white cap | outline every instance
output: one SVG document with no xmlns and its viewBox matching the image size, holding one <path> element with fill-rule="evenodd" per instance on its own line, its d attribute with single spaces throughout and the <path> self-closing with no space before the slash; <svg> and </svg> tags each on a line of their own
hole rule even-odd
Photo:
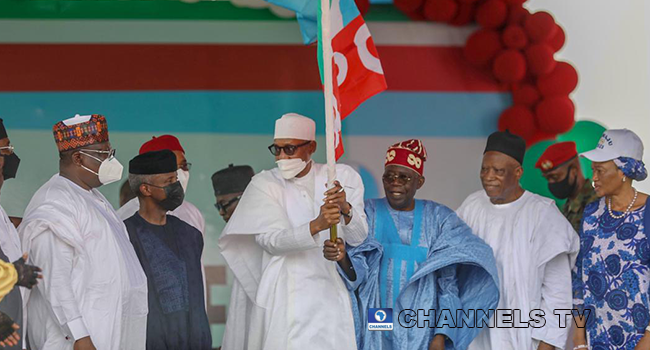
<svg viewBox="0 0 650 350">
<path fill-rule="evenodd" d="M 295 139 L 309 141 L 315 141 L 315 122 L 310 118 L 294 113 L 289 113 L 282 116 L 280 119 L 276 120 L 274 139 Z"/>
<path fill-rule="evenodd" d="M 626 129 L 615 129 L 611 130 L 606 130 L 603 134 L 596 148 L 579 155 L 595 162 L 603 162 L 615 159 L 621 157 L 628 157 L 639 161 L 643 159 L 643 144 L 641 140 L 633 131 Z"/>
<path fill-rule="evenodd" d="M 88 115 L 82 116 L 76 113 L 75 117 L 70 118 L 65 120 L 63 120 L 64 125 L 69 126 L 78 124 L 88 122 L 92 116 Z"/>
</svg>

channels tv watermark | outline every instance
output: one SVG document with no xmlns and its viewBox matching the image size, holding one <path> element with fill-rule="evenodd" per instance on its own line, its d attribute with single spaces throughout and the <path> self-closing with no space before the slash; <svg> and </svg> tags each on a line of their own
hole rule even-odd
<svg viewBox="0 0 650 350">
<path fill-rule="evenodd" d="M 547 322 L 547 316 L 545 311 L 540 309 L 531 309 L 526 318 L 520 309 L 498 309 L 456 310 L 455 314 L 450 310 L 444 309 L 438 314 L 435 309 L 404 309 L 398 314 L 397 323 L 404 328 L 440 328 L 444 327 L 457 328 L 543 328 Z M 377 331 L 393 330 L 393 308 L 368 308 L 368 330 Z M 590 309 L 585 309 L 582 313 L 576 309 L 555 309 L 550 317 L 555 317 L 560 327 L 565 328 L 570 325 L 570 315 L 589 318 Z"/>
<path fill-rule="evenodd" d="M 375 331 L 375 330 L 384 331 L 389 330 L 393 330 L 393 312 L 392 308 L 368 308 L 368 330 Z"/>
</svg>

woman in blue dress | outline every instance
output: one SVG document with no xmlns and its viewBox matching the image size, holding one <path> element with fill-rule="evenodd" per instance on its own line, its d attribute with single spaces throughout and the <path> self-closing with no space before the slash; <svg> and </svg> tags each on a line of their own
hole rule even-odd
<svg viewBox="0 0 650 350">
<path fill-rule="evenodd" d="M 581 248 L 575 268 L 573 288 L 575 308 L 585 317 L 577 318 L 583 328 L 577 328 L 574 337 L 575 350 L 582 349 L 598 350 L 609 349 L 650 349 L 650 331 L 646 330 L 650 321 L 649 289 L 650 285 L 650 228 L 646 203 L 649 195 L 637 191 L 632 185 L 633 181 L 641 181 L 647 177 L 647 171 L 642 161 L 643 145 L 638 136 L 629 129 L 605 131 L 596 149 L 581 154 L 592 161 L 594 188 L 600 199 L 586 206 L 581 229 Z"/>
</svg>

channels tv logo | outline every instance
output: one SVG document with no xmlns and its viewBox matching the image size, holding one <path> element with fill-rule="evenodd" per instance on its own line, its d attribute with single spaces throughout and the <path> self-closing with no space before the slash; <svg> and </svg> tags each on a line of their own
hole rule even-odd
<svg viewBox="0 0 650 350">
<path fill-rule="evenodd" d="M 393 313 L 392 308 L 368 308 L 368 330 L 375 331 L 380 331 L 393 330 Z"/>
</svg>

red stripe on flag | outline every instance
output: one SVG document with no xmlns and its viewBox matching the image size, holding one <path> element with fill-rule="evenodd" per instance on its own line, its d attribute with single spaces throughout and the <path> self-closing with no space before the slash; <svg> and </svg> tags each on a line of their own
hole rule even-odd
<svg viewBox="0 0 650 350">
<path fill-rule="evenodd" d="M 157 90 L 320 90 L 321 86 L 316 59 L 316 46 L 272 45 L 190 45 L 168 44 L 145 45 L 137 44 L 0 44 L 0 91 L 110 91 Z M 464 61 L 460 47 L 379 46 L 378 49 L 389 90 L 396 91 L 447 91 L 452 92 L 505 91 L 485 73 L 470 66 Z"/>
</svg>

